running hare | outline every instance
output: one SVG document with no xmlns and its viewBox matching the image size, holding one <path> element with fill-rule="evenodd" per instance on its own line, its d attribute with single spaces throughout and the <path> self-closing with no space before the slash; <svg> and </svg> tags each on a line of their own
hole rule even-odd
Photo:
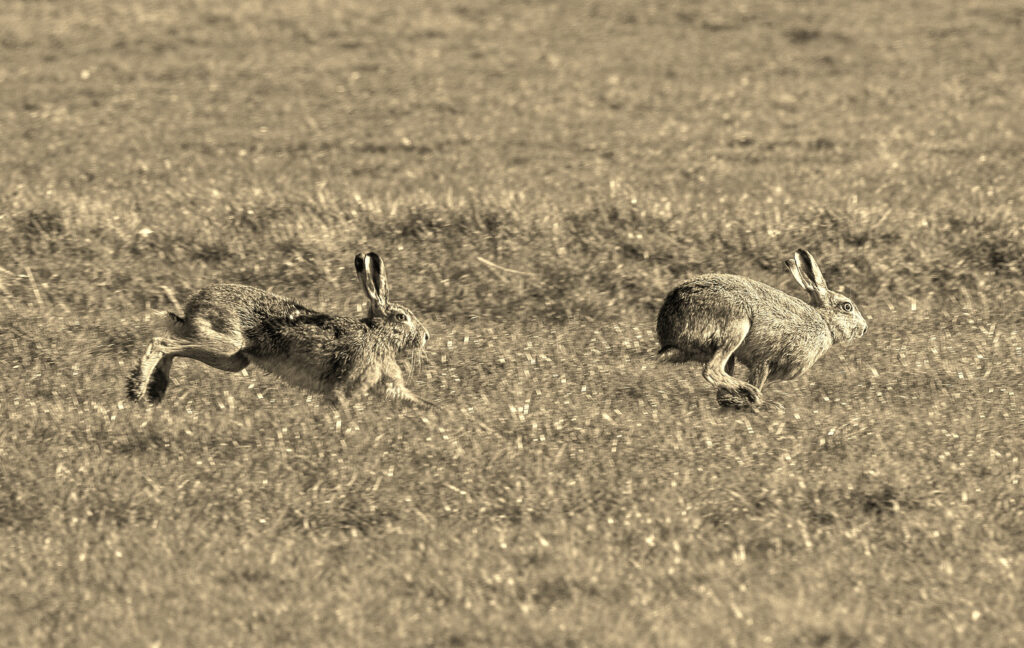
<svg viewBox="0 0 1024 648">
<path fill-rule="evenodd" d="M 375 252 L 355 257 L 355 269 L 370 304 L 366 318 L 337 317 L 313 311 L 293 301 L 250 286 L 218 283 L 196 292 L 187 302 L 184 318 L 167 312 L 170 336 L 154 338 L 128 381 L 128 397 L 137 401 L 160 402 L 167 388 L 173 360 L 178 357 L 195 359 L 220 370 L 238 372 L 251 362 L 292 384 L 323 395 L 328 403 L 336 406 L 339 389 L 347 398 L 361 395 L 381 384 L 389 397 L 421 404 L 432 405 L 406 389 L 397 357 L 400 352 L 423 348 L 430 334 L 409 309 L 390 302 L 387 278 L 382 260 Z"/>
<path fill-rule="evenodd" d="M 669 293 L 659 313 L 657 331 L 661 347 L 659 354 L 674 351 L 677 362 L 696 361 L 704 363 L 703 378 L 717 388 L 717 398 L 720 405 L 760 405 L 763 401 L 761 391 L 767 381 L 792 379 L 804 373 L 836 342 L 844 343 L 865 333 L 866 322 L 851 299 L 828 289 L 819 267 L 809 252 L 801 248 L 786 264 L 796 281 L 810 295 L 811 305 L 760 282 L 734 275 L 712 274 L 698 276 L 683 283 Z M 749 368 L 748 384 L 732 376 L 737 359 Z"/>
</svg>

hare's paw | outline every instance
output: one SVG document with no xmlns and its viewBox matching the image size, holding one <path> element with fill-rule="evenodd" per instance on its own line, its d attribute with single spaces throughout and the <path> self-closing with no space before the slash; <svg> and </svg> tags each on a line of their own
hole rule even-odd
<svg viewBox="0 0 1024 648">
<path fill-rule="evenodd" d="M 387 393 L 387 397 L 404 402 L 433 409 L 438 407 L 436 403 L 420 397 L 404 387 L 398 388 L 389 386 Z"/>
<path fill-rule="evenodd" d="M 729 389 L 719 388 L 716 393 L 716 398 L 718 405 L 724 408 L 741 409 L 745 409 L 750 407 L 750 401 L 746 398 Z"/>
<path fill-rule="evenodd" d="M 716 393 L 716 399 L 719 405 L 723 407 L 729 407 L 739 409 L 756 409 L 765 402 L 760 391 L 760 390 L 752 385 L 742 384 L 734 389 L 724 387 L 720 387 Z"/>
<path fill-rule="evenodd" d="M 143 396 L 141 381 L 141 371 L 140 367 L 135 367 L 127 377 L 125 387 L 128 399 L 137 402 L 141 400 Z"/>
<path fill-rule="evenodd" d="M 149 403 L 156 404 L 160 402 L 164 396 L 169 385 L 169 376 L 163 372 L 157 371 L 151 376 L 149 384 L 146 389 L 146 397 Z"/>
<path fill-rule="evenodd" d="M 143 384 L 144 378 L 141 367 L 136 367 L 129 375 L 126 381 L 126 392 L 129 399 L 136 402 L 152 404 L 158 404 L 162 399 L 169 385 L 169 378 L 165 373 L 157 371 L 149 375 L 148 384 Z"/>
<path fill-rule="evenodd" d="M 738 393 L 748 401 L 750 405 L 756 406 L 761 404 L 764 401 L 760 390 L 752 385 L 744 384 L 737 389 Z"/>
<path fill-rule="evenodd" d="M 785 407 L 777 401 L 764 400 L 758 405 L 753 407 L 754 410 L 760 412 L 771 412 L 780 413 L 785 412 Z"/>
<path fill-rule="evenodd" d="M 337 409 L 341 408 L 341 400 L 338 395 L 334 392 L 327 392 L 323 394 L 322 401 L 323 405 L 330 408 Z"/>
<path fill-rule="evenodd" d="M 437 410 L 441 407 L 437 402 L 422 398 L 414 395 L 416 399 L 414 402 L 419 405 L 431 410 Z"/>
</svg>

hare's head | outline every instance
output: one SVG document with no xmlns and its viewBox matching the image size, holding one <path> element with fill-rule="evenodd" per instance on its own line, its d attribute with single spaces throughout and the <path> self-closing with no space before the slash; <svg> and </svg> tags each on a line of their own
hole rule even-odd
<svg viewBox="0 0 1024 648">
<path fill-rule="evenodd" d="M 861 337 L 866 330 L 866 322 L 856 305 L 847 297 L 837 292 L 829 290 L 819 267 L 811 254 L 805 250 L 799 248 L 792 259 L 786 261 L 786 265 L 798 284 L 809 293 L 812 304 L 816 307 L 831 331 L 834 342 L 846 342 L 856 337 Z"/>
<path fill-rule="evenodd" d="M 409 309 L 396 303 L 390 302 L 387 275 L 381 258 L 374 251 L 365 255 L 360 254 L 355 257 L 356 271 L 369 302 L 369 318 L 371 325 L 377 327 L 387 341 L 387 345 L 398 351 L 423 348 L 429 338 L 429 332 Z"/>
</svg>

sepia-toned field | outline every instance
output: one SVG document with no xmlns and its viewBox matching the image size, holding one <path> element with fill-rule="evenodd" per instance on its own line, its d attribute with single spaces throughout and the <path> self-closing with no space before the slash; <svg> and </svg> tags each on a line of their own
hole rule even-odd
<svg viewBox="0 0 1024 648">
<path fill-rule="evenodd" d="M 558 3 L 470 0 L 422 2 L 297 1 L 7 0 L 0 32 L 0 644 L 16 646 L 1010 646 L 1024 638 L 1024 120 L 1024 9 L 1014 0 L 883 2 L 579 0 Z M 357 314 L 365 307 L 351 258 L 374 249 L 388 262 L 394 298 L 412 308 L 432 332 L 425 360 L 408 368 L 410 388 L 441 405 L 434 412 L 370 398 L 334 409 L 256 369 L 232 375 L 180 360 L 165 403 L 153 409 L 126 402 L 123 381 L 151 338 L 156 309 L 173 310 L 203 284 L 228 281 L 258 285 L 335 314 Z M 813 251 L 832 287 L 854 298 L 869 322 L 864 338 L 830 351 L 805 377 L 766 390 L 784 409 L 757 413 L 720 409 L 696 366 L 658 362 L 654 320 L 665 293 L 687 276 L 710 271 L 743 274 L 800 295 L 782 264 L 798 246 Z"/>
</svg>

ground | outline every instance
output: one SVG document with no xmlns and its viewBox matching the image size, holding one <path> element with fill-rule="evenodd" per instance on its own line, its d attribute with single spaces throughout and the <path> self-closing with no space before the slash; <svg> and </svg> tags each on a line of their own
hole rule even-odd
<svg viewBox="0 0 1024 648">
<path fill-rule="evenodd" d="M 10 0 L 0 31 L 0 486 L 0 633 L 10 645 L 797 646 L 1013 645 L 1024 635 L 1023 335 L 1024 9 L 1011 0 L 825 3 L 769 1 L 357 2 Z M 123 381 L 146 346 L 158 309 L 175 310 L 194 289 L 219 280 L 254 284 L 341 315 L 364 309 L 351 258 L 374 249 L 388 262 L 394 298 L 416 311 L 432 333 L 425 359 L 408 370 L 412 390 L 442 405 L 433 411 L 367 399 L 335 410 L 257 370 L 230 375 L 182 360 L 163 405 L 149 409 L 126 402 Z M 720 409 L 696 366 L 658 362 L 654 323 L 662 298 L 684 277 L 711 271 L 746 275 L 799 295 L 782 263 L 799 246 L 814 252 L 832 286 L 854 299 L 869 321 L 865 338 L 831 350 L 805 377 L 767 389 L 784 409 L 753 413 Z"/>
</svg>

